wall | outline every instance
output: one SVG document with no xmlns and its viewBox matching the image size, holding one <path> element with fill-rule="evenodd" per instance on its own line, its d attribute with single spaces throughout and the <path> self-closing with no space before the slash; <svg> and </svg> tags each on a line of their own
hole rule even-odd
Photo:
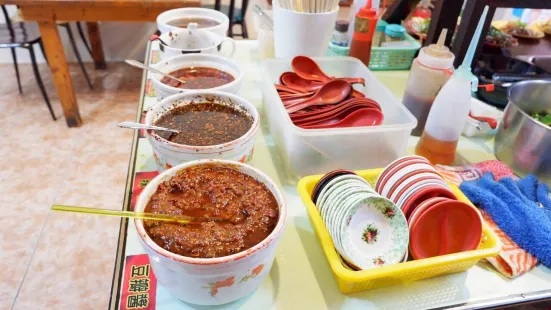
<svg viewBox="0 0 551 310">
<path fill-rule="evenodd" d="M 155 23 L 134 23 L 112 22 L 101 22 L 100 29 L 105 57 L 107 61 L 121 61 L 125 59 L 136 59 L 143 60 L 147 40 L 151 34 L 155 32 L 156 28 Z M 60 26 L 59 30 L 64 46 L 66 56 L 69 62 L 75 62 L 77 61 L 67 35 L 66 29 Z M 71 25 L 80 54 L 84 61 L 92 61 L 79 36 L 74 21 Z M 10 49 L 0 49 L 0 63 L 13 63 Z M 29 52 L 25 49 L 17 49 L 18 63 L 30 62 Z M 37 44 L 35 51 L 39 62 L 45 62 L 41 52 Z M 9 16 L 16 16 L 16 11 L 15 6 L 8 6 Z M 4 23 L 3 14 L 0 13 L 0 23 Z M 82 23 L 85 33 L 86 35 L 86 24 Z"/>
</svg>

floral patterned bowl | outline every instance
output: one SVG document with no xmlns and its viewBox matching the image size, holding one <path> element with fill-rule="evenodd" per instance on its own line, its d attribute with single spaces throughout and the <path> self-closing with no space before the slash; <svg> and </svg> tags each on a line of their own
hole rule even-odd
<svg viewBox="0 0 551 310">
<path fill-rule="evenodd" d="M 215 258 L 194 258 L 178 255 L 170 252 L 157 245 L 147 234 L 144 228 L 142 220 L 135 219 L 134 223 L 139 236 L 139 240 L 144 250 L 149 256 L 151 264 L 159 283 L 175 297 L 186 302 L 199 305 L 218 305 L 232 302 L 248 295 L 255 291 L 269 273 L 274 260 L 276 247 L 283 232 L 286 219 L 287 207 L 281 192 L 273 181 L 261 171 L 248 165 L 230 161 L 216 160 L 201 160 L 181 164 L 162 173 L 149 182 L 140 195 L 135 208 L 138 212 L 143 211 L 149 200 L 156 190 L 159 184 L 170 179 L 179 171 L 190 167 L 208 164 L 220 164 L 230 166 L 243 173 L 248 174 L 264 184 L 273 194 L 279 204 L 279 218 L 276 226 L 269 236 L 258 244 L 247 250 L 232 255 Z"/>
</svg>

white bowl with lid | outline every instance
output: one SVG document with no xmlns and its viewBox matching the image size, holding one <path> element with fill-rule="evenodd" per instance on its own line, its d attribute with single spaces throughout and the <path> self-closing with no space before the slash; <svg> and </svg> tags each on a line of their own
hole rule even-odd
<svg viewBox="0 0 551 310">
<path fill-rule="evenodd" d="M 157 99 L 162 100 L 169 96 L 179 93 L 185 92 L 202 90 L 217 91 L 222 91 L 236 94 L 241 87 L 243 80 L 243 72 L 238 63 L 228 58 L 211 54 L 185 54 L 171 57 L 163 60 L 152 66 L 162 72 L 170 73 L 180 69 L 192 67 L 205 67 L 217 69 L 231 74 L 235 79 L 229 83 L 209 89 L 190 89 L 173 87 L 161 82 L 163 76 L 156 74 L 151 74 L 151 82 L 154 88 Z"/>
<path fill-rule="evenodd" d="M 201 53 L 214 54 L 231 58 L 236 50 L 236 46 L 234 40 L 231 38 L 219 36 L 218 34 L 201 29 L 197 29 L 197 24 L 193 23 L 188 26 L 188 29 L 183 29 L 175 31 L 171 31 L 163 34 L 160 37 L 159 47 L 161 51 L 161 59 L 166 59 L 176 55 Z M 230 47 L 225 46 L 230 44 Z"/>
<path fill-rule="evenodd" d="M 160 284 L 175 297 L 186 302 L 199 305 L 218 305 L 228 303 L 249 295 L 257 289 L 269 273 L 275 257 L 275 251 L 280 238 L 283 233 L 286 220 L 287 206 L 280 190 L 272 179 L 259 170 L 249 165 L 221 160 L 201 160 L 186 163 L 176 166 L 162 173 L 149 182 L 140 195 L 135 208 L 136 212 L 143 212 L 150 198 L 156 191 L 159 184 L 169 180 L 179 172 L 187 168 L 209 164 L 219 164 L 231 167 L 254 178 L 265 185 L 273 194 L 279 206 L 279 217 L 275 228 L 264 240 L 250 248 L 232 255 L 214 258 L 195 258 L 179 255 L 168 251 L 156 244 L 149 236 L 144 228 L 143 221 L 138 219 L 134 220 L 140 243 L 150 259 L 151 265 Z"/>
<path fill-rule="evenodd" d="M 184 18 L 195 18 L 193 19 L 202 18 L 216 21 L 218 25 L 209 27 L 201 28 L 210 31 L 226 38 L 229 27 L 229 18 L 224 14 L 215 10 L 204 8 L 181 8 L 179 9 L 175 9 L 163 12 L 156 19 L 158 29 L 162 33 L 184 29 L 186 28 L 177 27 L 169 24 L 172 21 Z"/>
<path fill-rule="evenodd" d="M 169 141 L 161 137 L 151 130 L 146 130 L 146 138 L 152 146 L 154 157 L 160 172 L 186 162 L 203 159 L 216 159 L 227 160 L 244 163 L 249 161 L 252 157 L 256 137 L 259 127 L 259 114 L 254 105 L 245 99 L 233 94 L 217 91 L 196 91 L 194 92 L 181 93 L 169 97 L 153 106 L 146 114 L 145 124 L 150 125 L 173 108 L 190 104 L 201 104 L 205 102 L 225 105 L 230 106 L 251 116 L 253 122 L 249 130 L 243 135 L 237 139 L 219 145 L 197 146 L 180 144 Z"/>
</svg>

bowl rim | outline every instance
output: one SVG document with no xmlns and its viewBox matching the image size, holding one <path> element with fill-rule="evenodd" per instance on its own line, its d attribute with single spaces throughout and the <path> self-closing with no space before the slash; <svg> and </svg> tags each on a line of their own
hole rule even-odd
<svg viewBox="0 0 551 310">
<path fill-rule="evenodd" d="M 243 81 L 244 72 L 239 64 L 231 59 L 218 55 L 202 53 L 191 53 L 187 54 L 176 55 L 162 60 L 152 66 L 158 70 L 163 71 L 164 67 L 168 65 L 170 61 L 174 61 L 181 58 L 185 60 L 188 58 L 206 58 L 198 61 L 212 61 L 233 67 L 237 73 L 234 80 L 226 84 L 211 88 L 205 89 L 198 89 L 176 88 L 163 83 L 157 78 L 157 74 L 151 72 L 151 81 L 167 92 L 176 93 L 196 91 L 213 91 L 222 90 L 234 87 Z M 181 68 L 187 68 L 184 64 Z M 192 62 L 196 60 L 188 60 Z"/>
<path fill-rule="evenodd" d="M 192 91 L 174 94 L 153 105 L 146 113 L 145 124 L 147 125 L 151 125 L 153 121 L 154 113 L 153 111 L 157 108 L 168 102 L 172 102 L 182 100 L 186 97 L 197 96 L 206 96 L 210 95 L 218 97 L 226 97 L 238 103 L 247 110 L 253 119 L 251 126 L 248 131 L 237 139 L 220 144 L 205 146 L 197 146 L 175 143 L 165 139 L 158 135 L 152 130 L 146 130 L 146 134 L 150 136 L 154 139 L 161 142 L 180 149 L 188 149 L 196 152 L 208 150 L 218 150 L 214 153 L 219 153 L 221 149 L 225 149 L 236 145 L 254 136 L 258 129 L 260 116 L 255 106 L 247 100 L 237 95 L 220 91 L 200 90 L 202 91 Z"/>
<path fill-rule="evenodd" d="M 277 223 L 275 227 L 269 235 L 259 243 L 248 249 L 231 255 L 213 258 L 193 258 L 173 253 L 161 247 L 152 240 L 145 230 L 142 219 L 134 219 L 135 227 L 141 240 L 152 250 L 163 257 L 171 259 L 175 261 L 195 265 L 213 265 L 226 263 L 238 260 L 249 256 L 266 247 L 274 241 L 282 232 L 286 222 L 287 212 L 287 204 L 281 191 L 274 181 L 264 173 L 258 169 L 250 165 L 228 160 L 207 159 L 192 161 L 180 164 L 169 169 L 158 175 L 147 184 L 140 195 L 136 204 L 135 210 L 143 210 L 148 202 L 150 197 L 146 197 L 148 192 L 154 193 L 157 189 L 158 185 L 170 174 L 192 167 L 210 164 L 239 167 L 252 171 L 256 176 L 252 175 L 249 171 L 239 171 L 246 174 L 267 185 L 267 187 L 274 196 L 279 206 L 279 215 Z"/>
<path fill-rule="evenodd" d="M 529 114 L 524 111 L 520 106 L 518 106 L 517 102 L 512 99 L 512 92 L 515 87 L 520 87 L 526 84 L 544 84 L 551 85 L 551 80 L 540 79 L 542 80 L 532 80 L 522 81 L 515 83 L 508 89 L 507 94 L 508 104 L 504 111 L 504 119 L 506 113 L 509 109 L 509 105 L 512 104 L 520 113 L 538 126 L 547 130 L 551 130 L 551 127 L 548 126 L 535 119 Z"/>
<path fill-rule="evenodd" d="M 229 25 L 229 17 L 223 13 L 212 9 L 197 7 L 191 7 L 189 8 L 178 8 L 165 11 L 158 15 L 156 19 L 156 23 L 165 26 L 166 28 L 185 29 L 185 28 L 176 27 L 168 24 L 169 19 L 165 16 L 172 14 L 183 14 L 190 13 L 190 15 L 195 14 L 204 14 L 204 13 L 216 15 L 220 19 L 217 21 L 221 21 L 219 25 L 211 26 L 212 27 L 200 28 L 207 30 L 212 31 L 213 29 L 225 27 L 226 29 Z"/>
<path fill-rule="evenodd" d="M 196 29 L 197 33 L 206 37 L 214 39 L 217 41 L 215 45 L 201 48 L 185 49 L 168 46 L 161 41 L 159 41 L 159 45 L 165 48 L 173 51 L 182 52 L 182 51 L 190 53 L 197 52 L 201 52 L 217 48 L 219 45 L 224 43 L 225 38 L 203 28 L 198 29 L 200 28 Z M 162 34 L 158 37 L 162 40 L 166 42 L 171 38 L 170 33 L 178 35 L 179 33 L 186 34 L 188 30 L 185 28 L 179 28 L 178 30 L 170 31 Z"/>
</svg>

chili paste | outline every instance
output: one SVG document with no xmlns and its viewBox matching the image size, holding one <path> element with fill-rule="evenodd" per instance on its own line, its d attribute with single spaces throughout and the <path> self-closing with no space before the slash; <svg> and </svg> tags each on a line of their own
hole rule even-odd
<svg viewBox="0 0 551 310">
<path fill-rule="evenodd" d="M 278 222 L 279 208 L 276 199 L 270 190 L 262 183 L 247 174 L 238 171 L 230 167 L 218 165 L 204 165 L 185 169 L 179 172 L 169 180 L 160 184 L 145 208 L 145 212 L 161 214 L 175 214 L 196 217 L 220 218 L 222 221 L 199 222 L 191 224 L 182 224 L 163 221 L 144 220 L 144 228 L 153 241 L 166 250 L 184 256 L 200 258 L 209 258 L 225 256 L 237 253 L 250 248 L 264 240 L 273 230 Z"/>
<path fill-rule="evenodd" d="M 203 67 L 190 67 L 188 68 L 184 68 L 171 72 L 169 74 L 187 83 L 184 84 L 166 76 L 161 79 L 161 83 L 163 83 L 173 87 L 189 89 L 208 89 L 228 84 L 236 79 L 230 74 L 226 72 L 215 68 Z"/>
<path fill-rule="evenodd" d="M 253 122 L 252 117 L 232 107 L 226 105 L 213 103 L 201 103 L 199 104 L 189 104 L 177 107 L 170 110 L 153 123 L 154 125 L 178 130 L 177 134 L 164 131 L 155 131 L 158 135 L 165 139 L 175 143 L 196 146 L 208 146 L 221 144 L 233 141 L 239 138 L 248 132 L 251 127 Z"/>
</svg>

